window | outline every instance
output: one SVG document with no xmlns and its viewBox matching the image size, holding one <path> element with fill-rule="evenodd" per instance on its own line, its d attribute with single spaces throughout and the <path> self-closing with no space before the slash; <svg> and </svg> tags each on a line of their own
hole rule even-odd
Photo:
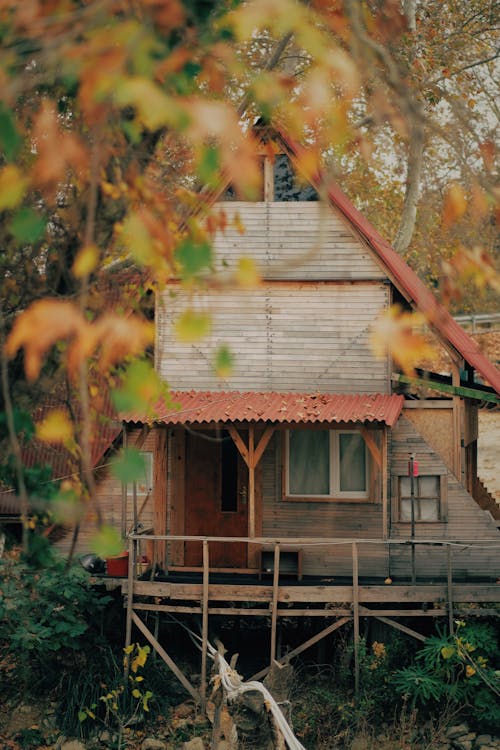
<svg viewBox="0 0 500 750">
<path fill-rule="evenodd" d="M 445 484 L 445 478 L 438 475 L 424 475 L 413 478 L 413 495 L 414 517 L 415 522 L 437 522 L 445 520 L 444 490 Z M 411 523 L 412 511 L 411 478 L 407 476 L 400 476 L 399 481 L 399 522 Z"/>
<path fill-rule="evenodd" d="M 151 493 L 153 485 L 153 454 L 149 451 L 141 451 L 140 454 L 144 460 L 144 474 L 137 481 L 137 496 L 145 496 Z M 131 486 L 129 490 L 131 495 L 133 491 L 133 486 Z"/>
<path fill-rule="evenodd" d="M 316 498 L 363 499 L 368 497 L 368 468 L 367 451 L 364 439 L 359 431 L 295 430 L 291 430 L 286 432 L 285 445 L 285 495 L 286 499 L 303 498 Z"/>
</svg>

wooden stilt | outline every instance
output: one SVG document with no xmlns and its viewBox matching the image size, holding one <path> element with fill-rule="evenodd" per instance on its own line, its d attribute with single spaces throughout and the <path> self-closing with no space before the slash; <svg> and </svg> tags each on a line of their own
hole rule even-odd
<svg viewBox="0 0 500 750">
<path fill-rule="evenodd" d="M 313 645 L 348 622 L 352 620 L 352 616 L 345 616 L 333 623 L 319 633 L 315 635 L 299 646 L 294 649 L 278 660 L 279 665 L 287 663 L 290 659 L 306 650 Z M 250 680 L 259 680 L 267 674 L 270 667 L 266 667 L 259 672 L 251 677 Z"/>
<path fill-rule="evenodd" d="M 359 681 L 360 675 L 359 652 L 359 571 L 358 546 L 356 542 L 352 542 L 352 549 L 353 577 L 353 627 L 354 649 L 354 667 L 355 673 L 354 677 L 355 687 L 355 692 L 356 698 L 359 694 Z"/>
<path fill-rule="evenodd" d="M 276 543 L 274 550 L 274 560 L 273 583 L 272 603 L 271 604 L 272 609 L 271 612 L 271 641 L 270 664 L 271 666 L 276 657 L 276 636 L 278 612 L 278 598 L 279 576 L 280 554 L 280 545 Z"/>
<path fill-rule="evenodd" d="M 128 569 L 127 592 L 126 624 L 125 647 L 127 650 L 131 643 L 133 607 L 135 562 L 134 559 L 134 540 L 129 539 L 128 550 Z M 129 654 L 126 654 L 124 674 L 125 674 L 125 680 L 128 681 L 130 662 Z"/>
<path fill-rule="evenodd" d="M 449 632 L 452 636 L 455 630 L 454 625 L 454 617 L 453 594 L 453 553 L 451 545 L 447 545 L 447 597 Z"/>
<path fill-rule="evenodd" d="M 146 638 L 159 655 L 166 663 L 187 691 L 198 704 L 200 701 L 200 695 L 187 679 L 182 672 L 156 639 L 141 619 L 137 616 L 135 612 L 132 612 L 132 618 L 133 622 Z"/>
<path fill-rule="evenodd" d="M 201 684 L 200 688 L 202 708 L 204 711 L 206 700 L 207 676 L 207 657 L 208 635 L 208 603 L 209 581 L 209 551 L 208 540 L 203 540 L 203 576 L 202 599 L 202 647 L 201 670 Z"/>
</svg>

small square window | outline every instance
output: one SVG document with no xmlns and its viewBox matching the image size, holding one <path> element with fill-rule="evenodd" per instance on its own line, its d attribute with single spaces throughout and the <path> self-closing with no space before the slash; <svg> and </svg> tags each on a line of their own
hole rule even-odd
<svg viewBox="0 0 500 750">
<path fill-rule="evenodd" d="M 443 482 L 441 475 L 423 475 L 413 478 L 413 498 L 412 494 L 412 481 L 410 477 L 399 477 L 399 522 L 412 523 L 412 505 L 414 522 L 438 522 L 444 520 L 444 511 Z"/>
</svg>

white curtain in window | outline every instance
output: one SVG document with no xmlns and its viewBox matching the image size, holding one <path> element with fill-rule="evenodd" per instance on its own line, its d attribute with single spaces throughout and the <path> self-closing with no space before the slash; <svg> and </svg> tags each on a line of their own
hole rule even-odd
<svg viewBox="0 0 500 750">
<path fill-rule="evenodd" d="M 289 432 L 289 460 L 288 464 L 289 474 L 289 495 L 330 495 L 330 462 L 329 431 L 312 431 L 298 430 Z"/>
<path fill-rule="evenodd" d="M 339 488 L 341 492 L 366 492 L 366 456 L 365 443 L 360 433 L 339 433 Z"/>
</svg>

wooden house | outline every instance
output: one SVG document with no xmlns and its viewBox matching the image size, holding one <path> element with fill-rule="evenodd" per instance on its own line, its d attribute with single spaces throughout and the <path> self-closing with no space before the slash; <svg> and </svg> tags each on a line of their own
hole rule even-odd
<svg viewBox="0 0 500 750">
<path fill-rule="evenodd" d="M 229 185 L 221 190 L 212 210 L 227 212 L 228 226 L 214 238 L 215 263 L 222 282 L 190 296 L 175 279 L 156 300 L 156 369 L 171 388 L 173 405 L 157 404 L 155 419 L 136 413 L 124 418 L 126 442 L 144 451 L 148 469 L 143 486 L 123 489 L 106 476 L 99 485 L 104 507 L 130 535 L 129 576 L 122 584 L 128 611 L 127 639 L 135 624 L 175 670 L 175 665 L 141 617 L 144 611 L 200 614 L 206 640 L 209 616 L 256 616 L 270 622 L 270 658 L 276 658 L 279 617 L 328 617 L 328 626 L 283 658 L 289 658 L 347 622 L 352 622 L 356 641 L 361 617 L 377 617 L 422 638 L 397 617 L 446 616 L 452 629 L 455 611 L 472 601 L 484 608 L 500 601 L 500 512 L 477 477 L 478 406 L 500 402 L 500 373 L 399 256 L 335 185 L 330 187 L 327 201 L 317 201 L 318 181 L 303 187 L 293 175 L 301 149 L 282 136 L 276 136 L 278 155 L 263 157 L 264 189 L 261 201 L 235 201 Z M 394 303 L 423 312 L 437 341 L 449 354 L 449 376 L 424 373 L 412 381 L 397 371 L 390 356 L 376 359 L 370 346 L 370 332 L 376 317 Z M 175 321 L 189 305 L 212 314 L 211 333 L 195 344 L 180 343 L 175 334 Z M 243 256 L 255 260 L 262 282 L 248 289 L 224 283 Z M 234 355 L 234 371 L 225 382 L 214 373 L 214 358 L 219 346 L 227 346 Z M 139 576 L 135 562 L 140 551 L 151 560 L 151 575 Z M 241 235 L 231 218 L 237 214 L 246 231 Z M 179 678 L 195 697 L 199 694 L 180 673 Z M 206 677 L 206 655 L 202 667 L 202 694 Z"/>
</svg>

